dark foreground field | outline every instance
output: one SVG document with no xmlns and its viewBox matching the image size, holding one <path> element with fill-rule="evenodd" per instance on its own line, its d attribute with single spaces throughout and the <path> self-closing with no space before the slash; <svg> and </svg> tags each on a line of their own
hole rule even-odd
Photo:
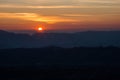
<svg viewBox="0 0 120 80">
<path fill-rule="evenodd" d="M 106 67 L 90 67 L 86 66 L 88 67 L 81 67 L 65 68 L 55 68 L 43 69 L 27 68 L 1 68 L 0 71 L 1 69 L 0 76 L 1 76 L 0 79 L 3 80 L 120 80 L 120 68 L 118 67 L 108 67 L 110 66 Z"/>
<path fill-rule="evenodd" d="M 1 49 L 0 52 L 0 80 L 120 80 L 120 48 L 112 47 L 102 47 L 86 48 L 82 47 L 78 48 L 68 48 L 50 47 L 46 47 L 48 48 L 26 49 Z"/>
</svg>

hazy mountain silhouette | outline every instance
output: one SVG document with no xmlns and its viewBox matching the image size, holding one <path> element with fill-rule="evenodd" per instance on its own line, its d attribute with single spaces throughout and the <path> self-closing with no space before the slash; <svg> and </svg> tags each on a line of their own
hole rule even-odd
<svg viewBox="0 0 120 80">
<path fill-rule="evenodd" d="M 52 46 L 67 47 L 71 47 L 82 46 L 87 47 L 104 46 L 115 46 L 120 47 L 120 31 L 90 31 L 86 32 L 70 33 L 36 33 L 32 35 L 26 34 L 20 34 L 4 31 L 0 30 L 0 48 L 35 48 L 48 46 Z"/>
</svg>

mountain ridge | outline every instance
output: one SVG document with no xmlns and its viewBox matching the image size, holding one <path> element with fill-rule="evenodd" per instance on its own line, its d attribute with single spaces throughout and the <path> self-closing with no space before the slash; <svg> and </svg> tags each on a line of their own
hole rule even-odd
<svg viewBox="0 0 120 80">
<path fill-rule="evenodd" d="M 9 32 L 1 30 L 0 30 L 0 48 L 37 48 L 50 46 L 67 47 L 89 47 L 106 46 L 113 46 L 120 47 L 120 39 L 119 34 L 120 36 L 120 31 L 88 31 L 84 32 L 70 33 L 35 33 L 31 35 L 27 34 L 24 34 Z"/>
</svg>

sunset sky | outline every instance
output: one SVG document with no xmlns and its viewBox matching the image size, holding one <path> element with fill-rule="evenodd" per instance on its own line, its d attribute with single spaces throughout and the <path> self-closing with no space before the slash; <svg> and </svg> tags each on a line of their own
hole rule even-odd
<svg viewBox="0 0 120 80">
<path fill-rule="evenodd" d="M 0 0 L 0 29 L 7 30 L 33 30 L 37 27 L 39 26 L 43 26 L 46 30 L 59 30 L 70 31 L 68 30 L 74 31 L 79 30 L 77 31 L 92 30 L 120 30 L 120 0 Z"/>
</svg>

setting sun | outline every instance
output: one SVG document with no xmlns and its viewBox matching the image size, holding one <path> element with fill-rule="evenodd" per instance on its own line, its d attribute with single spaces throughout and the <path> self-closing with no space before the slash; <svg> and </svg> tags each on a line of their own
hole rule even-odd
<svg viewBox="0 0 120 80">
<path fill-rule="evenodd" d="M 43 31 L 43 29 L 44 28 L 40 27 L 39 26 L 38 31 Z"/>
</svg>

